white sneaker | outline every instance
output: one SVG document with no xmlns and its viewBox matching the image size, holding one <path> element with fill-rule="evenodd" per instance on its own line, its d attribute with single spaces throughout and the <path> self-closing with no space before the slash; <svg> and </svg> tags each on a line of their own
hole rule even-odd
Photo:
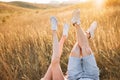
<svg viewBox="0 0 120 80">
<path fill-rule="evenodd" d="M 97 22 L 95 20 L 90 26 L 88 30 L 86 31 L 89 33 L 90 33 L 91 38 L 94 38 L 94 33 L 97 27 Z"/>
<path fill-rule="evenodd" d="M 65 25 L 64 23 L 63 31 L 63 35 L 65 35 L 67 37 L 68 36 L 69 26 L 67 23 Z"/>
<path fill-rule="evenodd" d="M 76 24 L 80 25 L 80 10 L 78 9 L 74 11 L 73 10 L 72 17 L 73 15 L 71 22 L 73 23 L 71 24 Z"/>
<path fill-rule="evenodd" d="M 57 30 L 57 21 L 56 17 L 52 16 L 51 18 L 50 16 L 51 26 L 52 31 L 53 30 Z"/>
</svg>

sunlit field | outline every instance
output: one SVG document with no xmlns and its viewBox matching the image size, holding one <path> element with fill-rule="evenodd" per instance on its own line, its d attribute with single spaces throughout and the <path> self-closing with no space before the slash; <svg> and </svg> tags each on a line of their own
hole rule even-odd
<svg viewBox="0 0 120 80">
<path fill-rule="evenodd" d="M 64 46 L 63 53 L 61 59 L 61 64 L 62 70 L 65 74 L 67 70 L 68 59 L 70 52 L 72 48 L 75 43 L 75 29 L 72 25 L 71 23 L 72 11 L 76 9 L 80 9 L 81 13 L 80 12 L 81 22 L 82 28 L 86 31 L 92 22 L 92 21 L 96 20 L 98 23 L 98 27 L 96 31 L 94 39 L 89 40 L 91 48 L 92 48 L 94 53 L 96 57 L 97 62 L 100 69 L 100 80 L 120 80 L 120 6 L 119 1 L 111 0 L 111 2 L 105 4 L 105 2 L 94 2 L 94 4 L 86 3 L 84 2 L 79 4 L 69 5 L 61 7 L 62 5 L 58 7 L 53 7 L 42 5 L 41 7 L 39 4 L 40 9 L 25 8 L 5 3 L 0 3 L 0 80 L 39 80 L 44 76 L 45 72 L 46 72 L 51 60 L 52 50 L 52 37 L 50 21 L 50 16 L 55 15 L 58 19 L 58 31 L 59 40 L 62 35 L 62 31 L 63 25 L 67 22 L 70 26 L 69 34 Z"/>
</svg>

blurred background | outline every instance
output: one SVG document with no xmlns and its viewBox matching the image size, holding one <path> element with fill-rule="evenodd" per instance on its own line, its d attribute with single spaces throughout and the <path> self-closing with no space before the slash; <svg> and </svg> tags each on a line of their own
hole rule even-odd
<svg viewBox="0 0 120 80">
<path fill-rule="evenodd" d="M 91 48 L 92 48 L 96 58 L 98 65 L 100 69 L 100 79 L 103 80 L 119 80 L 120 76 L 120 22 L 120 1 L 118 0 L 18 0 L 0 0 L 0 80 L 39 80 L 44 76 L 45 72 L 46 72 L 51 60 L 52 50 L 52 40 L 50 20 L 49 20 L 52 15 L 56 16 L 58 20 L 58 31 L 57 31 L 59 38 L 59 40 L 62 35 L 62 29 L 65 22 L 66 22 L 70 25 L 70 29 L 68 38 L 64 45 L 63 53 L 61 59 L 61 65 L 63 73 L 65 74 L 67 70 L 68 59 L 70 52 L 72 48 L 75 43 L 75 30 L 73 26 L 71 24 L 71 19 L 73 10 L 78 9 L 80 9 L 81 24 L 83 29 L 86 31 L 89 27 L 91 23 L 95 20 L 98 22 L 98 26 L 94 39 L 89 40 Z"/>
</svg>

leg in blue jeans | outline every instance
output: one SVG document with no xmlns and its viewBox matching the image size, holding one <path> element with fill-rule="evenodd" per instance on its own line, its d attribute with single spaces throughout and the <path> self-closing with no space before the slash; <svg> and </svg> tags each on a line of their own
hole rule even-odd
<svg viewBox="0 0 120 80">
<path fill-rule="evenodd" d="M 81 28 L 81 24 L 80 23 L 79 13 L 80 13 L 79 11 L 75 11 L 75 17 L 73 17 L 73 26 L 76 28 L 77 42 L 78 42 L 78 46 L 79 46 L 80 53 L 79 54 L 82 54 L 82 59 L 80 59 L 80 61 L 79 60 L 77 61 L 76 58 L 74 60 L 73 59 L 71 60 L 71 58 L 69 59 L 68 72 L 71 72 L 72 73 L 72 71 L 74 71 L 73 73 L 75 74 L 77 74 L 78 72 L 80 72 L 79 74 L 80 76 L 79 77 L 76 76 L 76 75 L 70 75 L 70 76 L 73 76 L 73 78 L 75 78 L 75 79 L 70 79 L 70 80 L 77 80 L 79 78 L 79 80 L 85 79 L 84 80 L 92 79 L 92 80 L 99 80 L 99 70 L 96 64 L 96 61 L 92 51 L 89 45 L 88 39 L 84 31 L 83 31 L 83 29 Z M 77 63 L 78 62 L 78 64 L 80 64 L 80 66 L 78 66 L 73 63 Z M 91 29 L 91 31 L 95 29 Z M 75 67 L 72 67 L 74 65 Z M 71 69 L 71 71 L 69 71 Z M 79 69 L 81 69 L 80 71 Z M 70 74 L 68 73 L 68 75 Z M 76 17 L 76 16 L 78 16 Z M 70 61 L 72 61 L 70 62 Z M 73 69 L 73 68 L 75 68 Z M 75 72 L 75 71 L 77 71 Z M 81 72 L 81 71 L 83 71 Z M 69 78 L 69 76 L 68 77 Z M 78 77 L 76 78 L 76 77 Z M 75 51 L 74 52 L 75 52 Z M 76 56 L 75 56 L 76 57 Z M 76 61 L 75 61 L 76 60 Z M 73 64 L 73 65 L 72 64 Z M 72 68 L 71 68 L 72 67 Z"/>
<path fill-rule="evenodd" d="M 94 80 L 99 80 L 99 67 L 98 69 L 96 61 L 94 55 L 95 54 L 92 54 L 88 56 L 82 58 L 82 64 L 83 62 L 82 66 L 83 64 L 83 69 L 84 73 L 83 71 L 83 76 L 82 77 L 84 78 L 86 77 L 90 78 Z"/>
<path fill-rule="evenodd" d="M 75 24 L 77 35 L 78 43 L 81 50 L 82 56 L 83 57 L 82 60 L 83 72 L 83 76 L 81 77 L 85 78 L 86 78 L 86 77 L 94 80 L 98 80 L 99 78 L 99 72 L 98 68 L 96 64 L 96 60 L 95 59 L 92 51 L 89 45 L 88 39 L 87 38 L 84 32 L 80 26 L 80 25 Z"/>
<path fill-rule="evenodd" d="M 78 44 L 79 43 L 76 43 L 73 48 L 70 54 L 68 65 L 68 80 L 77 80 L 80 76 L 81 78 L 82 72 L 81 60 L 80 55 L 80 50 Z"/>
</svg>

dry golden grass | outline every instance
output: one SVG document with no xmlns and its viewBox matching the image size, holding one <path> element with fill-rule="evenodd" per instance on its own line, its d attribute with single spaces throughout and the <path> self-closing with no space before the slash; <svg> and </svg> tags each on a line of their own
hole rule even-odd
<svg viewBox="0 0 120 80">
<path fill-rule="evenodd" d="M 110 7 L 101 9 L 91 8 L 82 8 L 78 5 L 74 5 L 76 6 L 71 6 L 63 8 L 50 9 L 42 10 L 32 10 L 19 13 L 11 13 L 13 14 L 8 13 L 4 14 L 0 14 L 0 17 L 4 16 L 5 21 L 0 20 L 0 80 L 39 80 L 45 73 L 50 63 L 52 51 L 52 38 L 50 28 L 50 24 L 49 19 L 51 15 L 57 16 L 59 23 L 59 32 L 58 30 L 59 39 L 62 34 L 62 27 L 64 23 L 64 22 L 68 22 L 70 25 L 69 37 L 65 43 L 63 51 L 63 55 L 61 59 L 61 66 L 64 73 L 66 72 L 67 68 L 68 57 L 71 50 L 75 42 L 75 32 L 74 28 L 70 23 L 71 16 L 74 9 L 79 8 L 81 9 L 81 16 L 82 26 L 85 31 L 89 26 L 92 21 L 95 20 L 98 22 L 98 28 L 96 32 L 94 40 L 90 40 L 90 44 L 95 54 L 98 65 L 99 66 L 101 75 L 100 76 L 101 80 L 119 80 L 120 70 L 120 27 L 119 29 L 120 23 L 120 7 Z M 5 17 L 8 16 L 10 17 Z"/>
</svg>

